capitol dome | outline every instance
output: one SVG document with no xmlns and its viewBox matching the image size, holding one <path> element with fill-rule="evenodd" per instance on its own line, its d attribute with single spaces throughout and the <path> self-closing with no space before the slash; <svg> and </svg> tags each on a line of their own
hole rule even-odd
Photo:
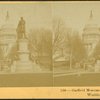
<svg viewBox="0 0 100 100">
<path fill-rule="evenodd" d="M 14 26 L 10 20 L 9 17 L 9 13 L 7 12 L 5 23 L 5 24 L 1 26 L 0 33 L 0 41 L 5 42 L 12 42 L 16 40 L 16 33 L 17 35 L 16 30 L 13 26 Z M 8 40 L 10 41 L 7 41 Z"/>
<path fill-rule="evenodd" d="M 100 34 L 100 31 L 98 26 L 95 21 L 93 17 L 93 15 L 92 11 L 91 11 L 88 22 L 85 26 L 83 30 L 84 32 L 84 34 Z"/>
<path fill-rule="evenodd" d="M 11 48 L 15 45 L 17 37 L 15 36 L 17 35 L 16 30 L 13 26 L 15 25 L 11 24 L 13 22 L 11 21 L 10 21 L 9 17 L 9 13 L 7 12 L 5 23 L 5 24 L 1 26 L 0 31 L 0 46 L 3 51 L 4 56 L 8 56 L 6 55 L 10 52 Z"/>
<path fill-rule="evenodd" d="M 92 10 L 89 17 L 89 20 L 87 24 L 86 24 L 84 29 L 83 30 L 82 39 L 83 37 L 84 44 L 87 50 L 88 54 L 89 55 L 90 55 L 94 52 L 93 51 L 97 44 L 100 39 L 100 30 L 97 24 L 96 24 L 94 19 L 93 18 Z"/>
</svg>

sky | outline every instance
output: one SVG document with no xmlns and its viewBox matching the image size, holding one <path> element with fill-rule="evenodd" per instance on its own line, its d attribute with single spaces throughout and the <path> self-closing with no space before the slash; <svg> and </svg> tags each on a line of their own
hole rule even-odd
<svg viewBox="0 0 100 100">
<path fill-rule="evenodd" d="M 4 23 L 5 25 L 6 14 L 7 16 L 7 10 L 9 13 L 9 20 L 10 20 L 9 22 L 12 26 L 16 28 L 18 23 L 20 19 L 20 17 L 23 17 L 26 22 L 26 27 L 27 29 L 36 28 L 34 27 L 39 28 L 43 28 L 41 27 L 50 28 L 51 26 L 51 17 L 52 19 L 51 14 L 51 8 L 49 4 L 31 3 L 33 4 L 27 3 L 23 3 L 25 4 L 19 3 L 11 3 L 13 4 L 9 3 L 3 3 L 5 4 L 0 3 L 0 25 L 1 27 Z"/>
<path fill-rule="evenodd" d="M 73 1 L 66 1 L 60 2 L 54 1 L 56 2 L 38 2 L 28 3 L 30 2 L 22 3 L 0 3 L 0 26 L 1 26 L 5 23 L 5 19 L 7 11 L 9 12 L 10 19 L 12 24 L 13 24 L 13 27 L 17 27 L 18 22 L 20 18 L 21 17 L 23 16 L 26 22 L 26 27 L 28 30 L 32 28 L 39 28 L 43 27 L 51 29 L 52 27 L 52 19 L 55 18 L 61 18 L 66 24 L 66 26 L 71 27 L 77 30 L 82 31 L 85 25 L 88 21 L 91 10 L 93 11 L 93 16 L 95 20 L 95 21 L 98 25 L 100 28 L 100 2 L 84 1 L 78 2 L 80 1 L 71 2 Z"/>
<path fill-rule="evenodd" d="M 100 26 L 100 2 L 90 2 L 92 1 L 88 2 L 84 2 L 80 1 L 82 2 L 64 2 L 54 3 L 53 6 L 53 17 L 57 17 L 62 18 L 65 22 L 67 27 L 68 26 L 69 26 L 77 30 L 82 31 L 84 27 L 88 22 L 91 10 L 92 10 L 95 23 L 98 24 L 99 28 Z"/>
</svg>

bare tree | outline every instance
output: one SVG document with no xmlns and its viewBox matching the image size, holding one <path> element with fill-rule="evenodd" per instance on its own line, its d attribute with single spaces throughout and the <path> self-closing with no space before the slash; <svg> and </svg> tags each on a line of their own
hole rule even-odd
<svg viewBox="0 0 100 100">
<path fill-rule="evenodd" d="M 66 42 L 66 40 L 68 44 L 68 34 L 70 34 L 71 30 L 71 28 L 66 27 L 66 25 L 63 20 L 58 18 L 59 19 L 54 19 L 53 22 L 53 55 L 55 55 L 56 51 L 61 50 L 63 51 L 64 49 L 64 47 L 65 49 L 67 45 Z"/>
<path fill-rule="evenodd" d="M 95 60 L 100 59 L 100 40 L 99 40 L 95 48 L 94 49 L 94 53 L 93 51 L 92 56 Z"/>
<path fill-rule="evenodd" d="M 35 29 L 31 30 L 31 31 L 28 37 L 30 42 L 31 59 L 34 60 L 35 60 L 36 63 L 46 66 L 47 66 L 51 67 L 49 68 L 52 69 L 52 34 L 51 30 L 47 29 Z M 46 60 L 43 60 L 44 59 Z"/>
<path fill-rule="evenodd" d="M 81 39 L 81 37 L 80 37 L 78 32 L 76 31 L 74 31 L 72 36 L 71 39 L 70 43 L 71 41 L 70 46 L 70 64 L 74 62 L 75 63 L 80 63 L 84 61 L 85 58 L 86 60 L 87 56 L 87 55 L 85 47 L 83 41 Z M 70 67 L 72 67 L 71 64 Z"/>
</svg>

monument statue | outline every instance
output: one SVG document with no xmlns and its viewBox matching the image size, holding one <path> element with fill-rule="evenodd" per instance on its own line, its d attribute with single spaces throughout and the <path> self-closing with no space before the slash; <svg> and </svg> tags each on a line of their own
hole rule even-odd
<svg viewBox="0 0 100 100">
<path fill-rule="evenodd" d="M 13 65 L 11 71 L 14 72 L 32 72 L 33 70 L 33 64 L 30 60 L 29 56 L 30 52 L 28 48 L 28 44 L 29 44 L 27 37 L 26 39 L 26 35 L 25 32 L 26 34 L 25 29 L 25 20 L 23 18 L 22 16 L 18 24 L 17 29 L 17 41 L 18 39 L 17 45 L 18 49 L 17 47 L 18 60 L 14 62 L 13 61 Z"/>
<path fill-rule="evenodd" d="M 35 68 L 33 62 L 31 61 L 29 55 L 30 57 L 29 43 L 28 38 L 27 40 L 26 36 L 25 32 L 26 34 L 25 29 L 25 22 L 22 16 L 21 18 L 18 25 L 17 30 L 17 35 L 18 43 L 16 40 L 17 44 L 17 48 L 18 46 L 17 51 L 18 58 L 15 62 L 14 60 L 11 70 L 11 72 L 23 73 L 27 73 L 28 72 L 29 73 L 35 71 L 37 71 L 37 68 Z M 41 70 L 39 67 L 38 71 L 40 69 Z"/>
<path fill-rule="evenodd" d="M 16 29 L 17 33 L 17 39 L 19 39 L 26 38 L 25 29 L 25 19 L 24 21 L 23 17 L 21 17 L 17 27 L 17 31 Z"/>
</svg>

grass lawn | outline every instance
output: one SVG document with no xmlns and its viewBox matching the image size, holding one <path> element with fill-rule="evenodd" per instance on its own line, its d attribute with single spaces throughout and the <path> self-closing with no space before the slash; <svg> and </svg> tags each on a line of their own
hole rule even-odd
<svg viewBox="0 0 100 100">
<path fill-rule="evenodd" d="M 53 81 L 52 73 L 32 73 L 30 74 L 26 73 L 28 74 L 22 73 L 24 74 L 20 74 L 16 73 L 18 74 L 0 74 L 0 87 L 36 87 L 49 86 L 47 87 L 52 86 L 52 82 L 53 84 L 52 80 Z"/>
<path fill-rule="evenodd" d="M 62 76 L 59 75 L 58 77 L 54 77 L 54 86 L 100 86 L 100 73 L 85 73 L 78 75 L 79 74 L 65 75 L 60 75 Z"/>
</svg>

